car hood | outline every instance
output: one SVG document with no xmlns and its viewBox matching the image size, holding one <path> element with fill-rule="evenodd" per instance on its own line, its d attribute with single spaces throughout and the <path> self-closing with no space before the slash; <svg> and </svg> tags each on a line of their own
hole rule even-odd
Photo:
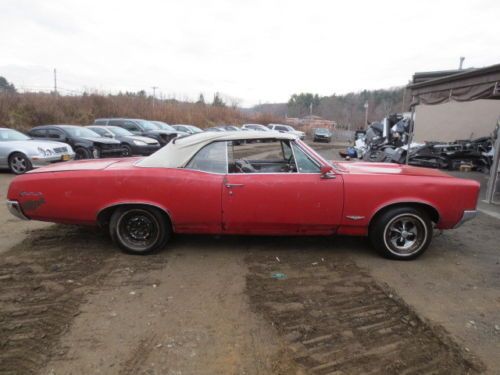
<svg viewBox="0 0 500 375">
<path fill-rule="evenodd" d="M 46 149 L 50 149 L 58 147 L 67 147 L 69 151 L 72 148 L 68 144 L 60 142 L 55 141 L 51 141 L 39 140 L 31 139 L 33 140 L 25 140 L 15 141 L 1 142 L 0 146 L 7 146 L 15 148 L 31 147 L 36 148 L 40 147 Z"/>
<path fill-rule="evenodd" d="M 425 168 L 389 163 L 377 163 L 355 162 L 333 162 L 349 173 L 356 174 L 377 174 L 400 175 L 418 176 L 437 177 L 447 177 L 451 178 L 451 176 L 445 173 L 435 169 Z"/>
<path fill-rule="evenodd" d="M 175 134 L 178 132 L 176 131 L 171 131 L 160 129 L 156 130 L 150 130 L 146 131 L 146 133 L 153 134 L 161 134 L 168 135 Z"/>
<path fill-rule="evenodd" d="M 111 139 L 103 137 L 78 137 L 81 139 L 97 143 L 108 144 L 120 144 L 120 142 L 114 139 Z"/>
<path fill-rule="evenodd" d="M 139 157 L 129 157 L 127 158 L 117 158 L 95 159 L 91 159 L 74 161 L 70 161 L 62 163 L 57 163 L 53 164 L 29 171 L 29 174 L 53 172 L 84 171 L 82 170 L 103 170 L 112 167 L 122 168 L 131 167 L 139 160 L 143 159 Z"/>
<path fill-rule="evenodd" d="M 140 141 L 144 142 L 148 144 L 158 144 L 158 141 L 155 139 L 147 137 L 139 136 L 135 136 L 135 135 L 133 136 L 128 136 L 127 138 L 134 140 Z"/>
</svg>

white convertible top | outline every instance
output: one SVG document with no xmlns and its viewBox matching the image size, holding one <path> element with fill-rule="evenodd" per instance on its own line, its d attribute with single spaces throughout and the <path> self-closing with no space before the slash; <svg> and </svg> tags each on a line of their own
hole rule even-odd
<svg viewBox="0 0 500 375">
<path fill-rule="evenodd" d="M 203 132 L 175 139 L 153 154 L 139 161 L 136 165 L 140 167 L 177 168 L 184 167 L 198 151 L 206 145 L 215 141 L 249 140 L 256 139 L 284 139 L 288 140 L 297 139 L 296 135 L 288 133 L 282 133 L 274 131 L 235 131 L 233 132 Z"/>
</svg>

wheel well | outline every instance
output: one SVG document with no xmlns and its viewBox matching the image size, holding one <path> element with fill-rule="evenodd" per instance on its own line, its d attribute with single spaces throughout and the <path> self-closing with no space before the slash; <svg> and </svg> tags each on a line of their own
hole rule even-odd
<svg viewBox="0 0 500 375">
<path fill-rule="evenodd" d="M 143 208 L 154 208 L 158 210 L 162 213 L 169 225 L 173 228 L 171 219 L 167 211 L 159 207 L 152 204 L 136 203 L 120 203 L 122 204 L 117 204 L 106 208 L 100 211 L 97 216 L 97 221 L 99 226 L 106 226 L 110 221 L 111 217 L 113 213 L 116 209 L 124 207 Z"/>
<path fill-rule="evenodd" d="M 397 203 L 386 206 L 382 208 L 378 211 L 373 216 L 370 221 L 370 227 L 374 221 L 381 215 L 387 211 L 394 208 L 401 207 L 410 207 L 422 210 L 427 213 L 432 221 L 437 224 L 439 221 L 440 215 L 436 208 L 428 204 L 423 203 L 411 202 L 400 202 L 402 203 Z"/>
</svg>

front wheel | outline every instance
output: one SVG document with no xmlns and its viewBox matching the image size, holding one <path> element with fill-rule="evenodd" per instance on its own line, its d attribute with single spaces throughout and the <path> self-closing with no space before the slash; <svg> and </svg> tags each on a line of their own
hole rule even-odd
<svg viewBox="0 0 500 375">
<path fill-rule="evenodd" d="M 132 147 L 130 145 L 126 144 L 125 143 L 122 147 L 123 151 L 122 152 L 122 156 L 126 157 L 131 156 L 132 156 Z"/>
<path fill-rule="evenodd" d="M 22 174 L 32 169 L 32 164 L 30 160 L 27 156 L 22 153 L 18 152 L 12 154 L 9 158 L 9 167 L 12 172 L 17 175 Z"/>
<path fill-rule="evenodd" d="M 75 160 L 77 160 L 90 159 L 92 156 L 91 152 L 87 149 L 82 147 L 77 147 L 75 150 Z"/>
<path fill-rule="evenodd" d="M 155 208 L 149 207 L 123 207 L 117 209 L 113 214 L 110 221 L 110 234 L 114 242 L 126 253 L 144 255 L 164 247 L 170 238 L 171 234 L 170 225 L 161 211 Z"/>
<path fill-rule="evenodd" d="M 409 260 L 414 259 L 423 254 L 430 244 L 432 237 L 432 223 L 429 217 L 425 212 L 415 208 L 409 207 L 398 207 L 387 210 L 377 217 L 370 227 L 369 236 L 372 243 L 376 249 L 386 257 L 399 260 Z"/>
</svg>

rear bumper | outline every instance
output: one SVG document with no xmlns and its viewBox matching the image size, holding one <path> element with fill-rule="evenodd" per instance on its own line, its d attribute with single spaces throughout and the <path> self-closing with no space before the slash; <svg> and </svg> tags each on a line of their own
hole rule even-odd
<svg viewBox="0 0 500 375">
<path fill-rule="evenodd" d="M 471 220 L 477 216 L 478 212 L 477 210 L 465 210 L 463 214 L 461 220 L 452 228 L 455 229 L 459 227 L 466 222 Z"/>
<path fill-rule="evenodd" d="M 26 217 L 22 211 L 21 207 L 19 203 L 19 202 L 12 200 L 7 200 L 6 204 L 8 209 L 11 214 L 23 220 L 30 220 L 30 219 Z"/>
</svg>

